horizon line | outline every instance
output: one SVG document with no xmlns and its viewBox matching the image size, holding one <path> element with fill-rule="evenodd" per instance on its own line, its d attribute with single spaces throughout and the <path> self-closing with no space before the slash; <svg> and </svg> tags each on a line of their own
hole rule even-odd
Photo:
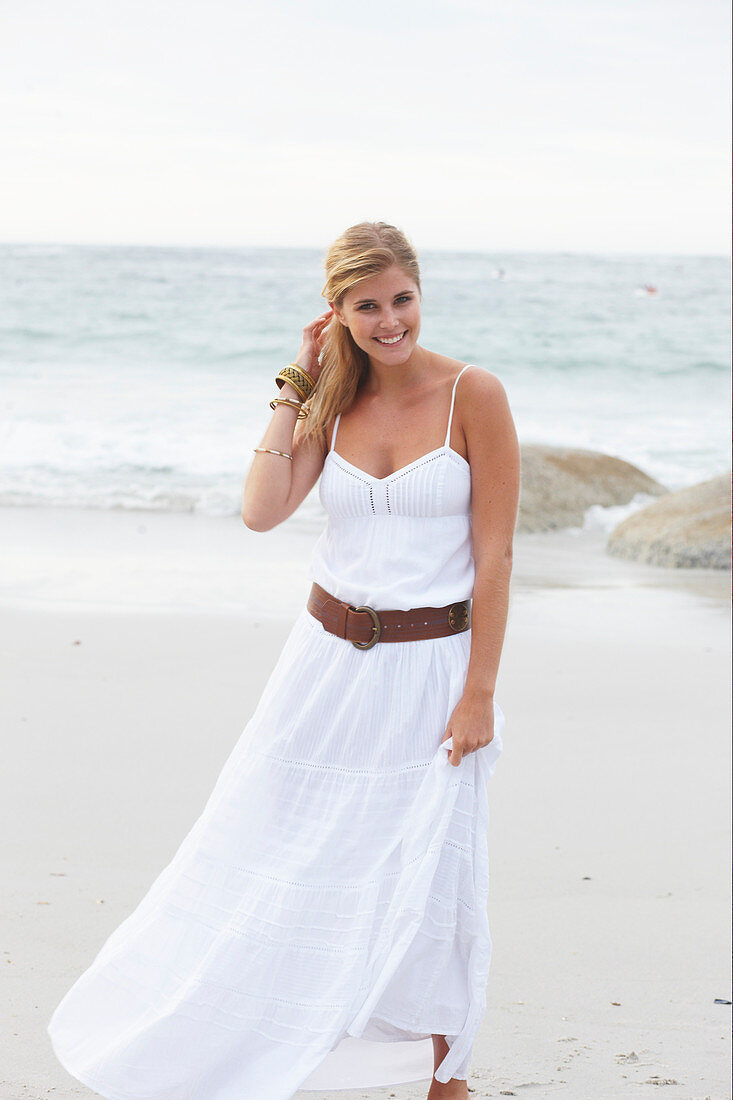
<svg viewBox="0 0 733 1100">
<path fill-rule="evenodd" d="M 220 242 L 205 243 L 130 241 L 125 242 L 110 240 L 104 241 L 1 239 L 0 248 L 14 247 L 116 248 L 184 249 L 204 251 L 219 250 L 223 251 L 260 250 L 318 253 L 326 252 L 329 245 L 301 245 L 232 243 L 227 245 Z M 453 247 L 425 245 L 417 249 L 419 255 L 428 252 L 443 254 L 483 256 L 504 255 L 521 255 L 636 256 L 693 257 L 699 258 L 732 259 L 731 250 L 718 252 L 704 251 L 667 251 L 634 249 L 564 248 L 487 248 Z"/>
</svg>

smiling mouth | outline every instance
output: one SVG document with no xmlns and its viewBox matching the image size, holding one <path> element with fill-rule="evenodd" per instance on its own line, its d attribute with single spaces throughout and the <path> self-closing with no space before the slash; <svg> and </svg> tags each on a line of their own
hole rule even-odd
<svg viewBox="0 0 733 1100">
<path fill-rule="evenodd" d="M 401 334 L 390 337 L 381 338 L 377 337 L 375 339 L 384 346 L 392 346 L 400 343 L 406 335 L 407 330 L 404 330 Z"/>
</svg>

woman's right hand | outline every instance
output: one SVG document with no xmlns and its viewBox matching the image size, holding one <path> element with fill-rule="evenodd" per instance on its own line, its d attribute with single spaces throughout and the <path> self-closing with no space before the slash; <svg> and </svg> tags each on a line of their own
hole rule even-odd
<svg viewBox="0 0 733 1100">
<path fill-rule="evenodd" d="M 333 310 L 329 309 L 303 328 L 303 342 L 294 362 L 307 371 L 313 378 L 317 379 L 321 369 L 319 358 L 325 339 L 325 329 L 334 316 Z"/>
</svg>

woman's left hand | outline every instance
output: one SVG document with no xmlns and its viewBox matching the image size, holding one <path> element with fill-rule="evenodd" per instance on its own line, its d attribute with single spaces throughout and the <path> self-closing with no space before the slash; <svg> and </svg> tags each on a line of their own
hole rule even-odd
<svg viewBox="0 0 733 1100">
<path fill-rule="evenodd" d="M 452 712 L 442 743 L 452 736 L 454 746 L 448 750 L 449 762 L 455 766 L 459 765 L 464 756 L 489 744 L 494 738 L 494 711 L 493 696 L 483 696 L 464 693 Z"/>
</svg>

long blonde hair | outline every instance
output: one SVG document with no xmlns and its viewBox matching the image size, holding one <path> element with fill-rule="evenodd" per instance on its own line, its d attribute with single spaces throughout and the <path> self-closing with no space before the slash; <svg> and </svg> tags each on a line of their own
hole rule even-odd
<svg viewBox="0 0 733 1100">
<path fill-rule="evenodd" d="M 402 231 L 388 222 L 361 222 L 345 230 L 330 247 L 324 259 L 326 280 L 321 295 L 340 309 L 347 291 L 359 283 L 397 265 L 413 281 L 421 294 L 419 265 L 416 252 Z M 324 435 L 326 427 L 332 418 L 353 403 L 360 383 L 368 372 L 368 356 L 354 341 L 350 331 L 334 315 L 326 329 L 326 334 L 320 358 L 321 368 L 315 390 L 307 405 L 309 414 L 302 422 L 301 440 L 305 440 L 315 434 Z"/>
</svg>

